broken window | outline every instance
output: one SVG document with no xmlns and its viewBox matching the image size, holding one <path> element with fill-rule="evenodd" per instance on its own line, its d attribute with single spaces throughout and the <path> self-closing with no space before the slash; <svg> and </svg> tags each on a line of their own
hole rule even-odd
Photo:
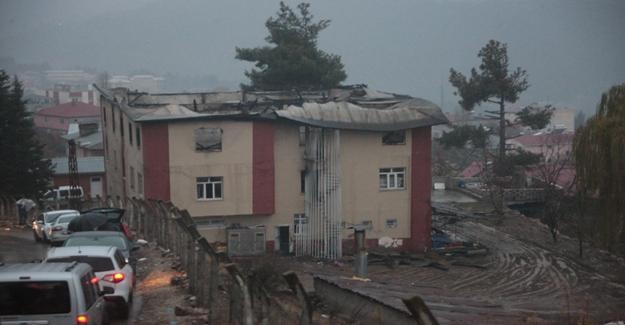
<svg viewBox="0 0 625 325">
<path fill-rule="evenodd" d="M 406 136 L 405 131 L 391 131 L 393 132 L 388 132 L 383 135 L 382 141 L 384 145 L 398 145 L 405 144 L 405 142 Z"/>
<path fill-rule="evenodd" d="M 195 143 L 196 151 L 222 151 L 222 134 L 223 132 L 221 128 L 207 128 L 203 127 L 195 130 Z"/>
<path fill-rule="evenodd" d="M 396 168 L 383 168 L 379 169 L 379 185 L 381 190 L 404 189 L 405 185 L 405 168 L 401 167 Z"/>
</svg>

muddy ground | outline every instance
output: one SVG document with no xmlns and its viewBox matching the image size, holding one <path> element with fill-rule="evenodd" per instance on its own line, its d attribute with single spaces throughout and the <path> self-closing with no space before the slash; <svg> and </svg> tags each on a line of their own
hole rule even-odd
<svg viewBox="0 0 625 325">
<path fill-rule="evenodd" d="M 602 324 L 612 320 L 625 320 L 625 260 L 605 252 L 586 246 L 584 259 L 577 257 L 577 240 L 561 235 L 558 243 L 553 243 L 547 228 L 536 220 L 512 212 L 504 219 L 489 217 L 465 218 L 437 215 L 433 217 L 434 225 L 463 240 L 478 242 L 488 248 L 488 253 L 482 256 L 462 257 L 439 256 L 427 253 L 424 258 L 436 259 L 448 269 L 407 265 L 388 266 L 383 264 L 369 265 L 369 276 L 372 281 L 387 285 L 390 293 L 404 296 L 419 295 L 424 299 L 441 324 Z M 139 283 L 137 288 L 141 301 L 140 311 L 128 323 L 141 324 L 205 324 L 206 315 L 179 316 L 175 314 L 176 306 L 193 307 L 193 302 L 184 285 L 171 285 L 171 277 L 184 277 L 184 272 L 172 268 L 176 258 L 150 243 L 141 250 L 142 260 L 138 262 Z M 278 276 L 287 270 L 296 271 L 307 291 L 314 292 L 312 275 L 354 275 L 350 257 L 335 262 L 321 261 L 305 258 L 268 256 L 258 259 L 246 259 L 239 262 L 242 268 L 267 264 Z M 213 315 L 213 324 L 229 323 L 229 289 L 226 272 L 220 269 L 222 281 Z M 317 301 L 319 310 L 315 314 L 316 323 L 330 324 L 340 319 L 349 319 L 349 315 L 333 315 L 333 308 Z M 288 306 L 290 298 L 286 298 L 286 309 L 298 314 L 297 303 Z M 469 204 L 461 208 L 474 211 L 480 208 Z M 471 266 L 458 266 L 458 261 Z"/>
</svg>

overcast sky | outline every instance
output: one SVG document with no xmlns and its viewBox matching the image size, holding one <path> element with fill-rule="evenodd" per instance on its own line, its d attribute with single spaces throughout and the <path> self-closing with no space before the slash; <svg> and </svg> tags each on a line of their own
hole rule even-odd
<svg viewBox="0 0 625 325">
<path fill-rule="evenodd" d="M 332 20 L 330 27 L 321 33 L 319 44 L 323 50 L 342 56 L 348 76 L 346 83 L 364 83 L 373 88 L 425 98 L 440 104 L 442 91 L 445 109 L 453 109 L 457 102 L 447 78 L 451 66 L 467 74 L 471 67 L 480 65 L 476 53 L 490 38 L 508 43 L 511 67 L 520 66 L 528 71 L 531 88 L 520 98 L 519 105 L 537 101 L 547 101 L 593 112 L 601 93 L 612 85 L 625 82 L 625 0 L 435 0 L 409 1 L 325 0 L 312 2 L 312 13 L 318 17 Z M 278 10 L 278 1 L 133 0 L 89 1 L 82 0 L 16 1 L 0 0 L 0 57 L 12 56 L 19 62 L 47 62 L 55 69 L 89 67 L 112 74 L 143 70 L 159 74 L 214 75 L 232 88 L 245 80 L 243 72 L 249 65 L 234 59 L 236 46 L 249 47 L 264 45 L 265 20 Z M 294 7 L 298 2 L 286 1 Z"/>
</svg>

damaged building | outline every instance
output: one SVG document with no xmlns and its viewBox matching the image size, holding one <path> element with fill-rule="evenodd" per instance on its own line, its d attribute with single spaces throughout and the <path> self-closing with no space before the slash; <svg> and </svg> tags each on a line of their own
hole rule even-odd
<svg viewBox="0 0 625 325">
<path fill-rule="evenodd" d="M 315 92 L 276 91 L 149 94 L 120 88 L 100 91 L 106 162 L 107 192 L 111 195 L 168 201 L 188 211 L 197 222 L 200 232 L 211 241 L 228 242 L 240 234 L 226 230 L 238 227 L 256 229 L 264 250 L 338 259 L 352 244 L 350 225 L 363 225 L 367 230 L 368 245 L 377 245 L 381 237 L 399 249 L 422 251 L 430 246 L 431 126 L 446 123 L 447 119 L 436 105 L 423 99 L 370 90 L 365 86 L 360 85 Z"/>
</svg>

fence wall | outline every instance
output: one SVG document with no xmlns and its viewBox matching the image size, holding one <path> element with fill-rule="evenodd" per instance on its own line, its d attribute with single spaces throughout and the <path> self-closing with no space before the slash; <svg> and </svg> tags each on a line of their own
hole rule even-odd
<svg viewBox="0 0 625 325">
<path fill-rule="evenodd" d="M 314 307 L 295 273 L 291 272 L 280 274 L 264 274 L 260 272 L 243 273 L 237 264 L 233 263 L 226 254 L 216 252 L 212 246 L 199 232 L 190 214 L 185 210 L 181 210 L 171 204 L 159 201 L 132 199 L 108 198 L 104 200 L 93 200 L 83 203 L 83 209 L 90 207 L 112 206 L 126 209 L 126 219 L 130 227 L 140 236 L 148 241 L 157 243 L 162 249 L 169 250 L 177 259 L 187 275 L 189 293 L 196 296 L 198 305 L 206 309 L 209 324 L 221 324 L 225 323 L 250 325 L 255 324 L 307 324 L 319 323 L 314 320 Z M 276 276 L 284 280 L 291 290 L 290 294 L 283 292 L 275 296 L 269 292 L 266 285 L 268 276 Z M 228 303 L 223 303 L 223 290 L 228 298 Z M 220 272 L 220 268 L 226 272 Z"/>
</svg>

